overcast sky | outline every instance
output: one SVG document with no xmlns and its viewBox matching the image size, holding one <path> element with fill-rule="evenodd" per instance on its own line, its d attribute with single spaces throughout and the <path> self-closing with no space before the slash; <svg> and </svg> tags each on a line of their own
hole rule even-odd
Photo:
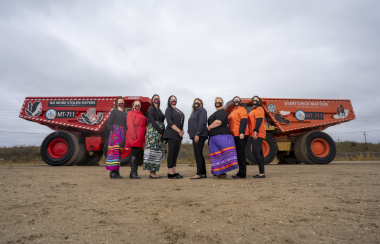
<svg viewBox="0 0 380 244">
<path fill-rule="evenodd" d="M 27 144 L 40 145 L 43 139 L 51 130 L 46 127 L 18 118 L 19 111 L 25 96 L 65 96 L 138 95 L 150 97 L 157 92 L 165 102 L 170 94 L 178 96 L 178 107 L 189 117 L 192 102 L 195 97 L 202 98 L 209 115 L 214 111 L 213 100 L 215 96 L 221 96 L 228 101 L 234 96 L 247 97 L 304 98 L 351 99 L 357 117 L 355 121 L 332 127 L 326 130 L 334 139 L 364 141 L 363 131 L 368 131 L 367 141 L 380 142 L 380 66 L 380 1 L 355 0 L 337 1 L 326 0 L 228 1 L 218 0 L 198 1 L 194 0 L 152 1 L 134 0 L 124 1 L 69 0 L 61 1 L 0 1 L 0 113 L 0 131 L 39 133 L 43 134 L 13 134 L 0 132 L 0 146 Z"/>
</svg>

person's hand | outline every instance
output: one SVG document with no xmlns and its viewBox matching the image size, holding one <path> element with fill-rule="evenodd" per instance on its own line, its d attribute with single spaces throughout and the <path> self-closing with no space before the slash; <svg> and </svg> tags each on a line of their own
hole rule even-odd
<svg viewBox="0 0 380 244">
<path fill-rule="evenodd" d="M 181 131 L 178 132 L 178 133 L 180 137 L 182 137 L 184 133 Z"/>
<path fill-rule="evenodd" d="M 210 127 L 211 126 L 207 127 L 207 130 L 210 131 Z"/>
<path fill-rule="evenodd" d="M 253 138 L 256 140 L 257 138 L 257 132 L 255 130 Z"/>
<path fill-rule="evenodd" d="M 242 132 L 239 136 L 240 139 L 244 139 L 244 134 Z"/>
<path fill-rule="evenodd" d="M 197 134 L 194 138 L 194 142 L 197 143 L 199 142 L 199 136 Z"/>
</svg>

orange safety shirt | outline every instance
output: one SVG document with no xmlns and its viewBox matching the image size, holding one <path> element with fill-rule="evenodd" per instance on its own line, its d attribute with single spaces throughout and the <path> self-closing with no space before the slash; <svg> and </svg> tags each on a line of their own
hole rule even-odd
<svg viewBox="0 0 380 244">
<path fill-rule="evenodd" d="M 228 121 L 230 130 L 233 136 L 239 136 L 240 133 L 239 132 L 240 127 L 241 119 L 246 119 L 248 118 L 247 111 L 244 107 L 240 106 L 239 107 L 235 107 L 231 112 L 228 117 Z M 247 127 L 244 134 L 245 135 L 249 135 L 248 129 L 248 125 Z"/>
<path fill-rule="evenodd" d="M 266 138 L 266 131 L 264 126 L 265 122 L 265 114 L 264 109 L 260 106 L 255 109 L 253 107 L 248 116 L 248 121 L 249 133 L 252 138 L 254 135 L 254 130 L 256 126 L 256 122 L 258 118 L 262 118 L 263 120 L 259 128 L 259 132 L 257 133 L 257 137 Z"/>
</svg>

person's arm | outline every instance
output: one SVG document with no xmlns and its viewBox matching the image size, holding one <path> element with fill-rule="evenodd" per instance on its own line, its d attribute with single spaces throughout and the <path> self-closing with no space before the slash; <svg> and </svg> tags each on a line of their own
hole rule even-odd
<svg viewBox="0 0 380 244">
<path fill-rule="evenodd" d="M 245 132 L 247 128 L 248 122 L 247 118 L 248 116 L 246 112 L 247 111 L 245 111 L 240 112 L 239 110 L 239 115 L 241 119 L 240 121 L 240 125 L 239 130 L 240 139 L 243 139 L 244 137 Z"/>
<path fill-rule="evenodd" d="M 255 132 L 259 133 L 259 129 L 263 121 L 263 118 L 257 118 L 256 123 L 256 127 L 255 125 L 254 132 Z"/>
<path fill-rule="evenodd" d="M 156 122 L 154 116 L 155 112 L 155 108 L 151 106 L 152 107 L 149 107 L 147 114 L 148 115 L 148 119 L 149 121 L 156 130 L 157 130 L 162 136 L 164 132 L 163 131 Z"/>
<path fill-rule="evenodd" d="M 113 129 L 113 121 L 115 116 L 115 112 L 114 111 L 116 110 L 112 110 L 109 117 L 107 121 L 107 124 L 106 125 L 108 130 L 112 131 Z"/>
<path fill-rule="evenodd" d="M 204 129 L 205 125 L 205 123 L 203 122 L 207 121 L 207 113 L 205 109 L 203 108 L 202 107 L 198 117 L 198 127 L 195 129 L 197 129 L 195 134 L 196 136 L 200 136 L 200 135 Z"/>
<path fill-rule="evenodd" d="M 247 111 L 243 111 L 241 113 L 239 110 L 239 115 L 241 120 L 240 121 L 239 134 L 245 134 L 246 129 L 248 124 L 248 116 L 246 112 Z M 242 109 L 241 110 L 245 110 L 244 108 Z"/>
<path fill-rule="evenodd" d="M 219 120 L 215 120 L 208 128 L 208 132 L 209 131 L 214 128 L 219 127 L 222 123 L 223 122 Z"/>
</svg>

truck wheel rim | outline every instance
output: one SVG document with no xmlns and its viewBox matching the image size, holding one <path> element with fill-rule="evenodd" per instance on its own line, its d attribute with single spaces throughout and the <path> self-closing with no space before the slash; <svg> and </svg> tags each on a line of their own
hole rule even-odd
<svg viewBox="0 0 380 244">
<path fill-rule="evenodd" d="M 311 144 L 311 149 L 314 155 L 318 157 L 322 158 L 327 156 L 330 150 L 328 143 L 324 139 L 318 138 L 316 139 L 314 139 Z"/>
<path fill-rule="evenodd" d="M 53 158 L 57 159 L 61 158 L 66 155 L 66 154 L 68 150 L 68 145 L 66 141 L 60 138 L 58 138 L 51 141 L 48 146 L 48 154 Z"/>
<path fill-rule="evenodd" d="M 264 157 L 267 157 L 269 155 L 270 149 L 269 143 L 265 140 L 264 140 L 262 144 L 263 153 Z"/>
</svg>

